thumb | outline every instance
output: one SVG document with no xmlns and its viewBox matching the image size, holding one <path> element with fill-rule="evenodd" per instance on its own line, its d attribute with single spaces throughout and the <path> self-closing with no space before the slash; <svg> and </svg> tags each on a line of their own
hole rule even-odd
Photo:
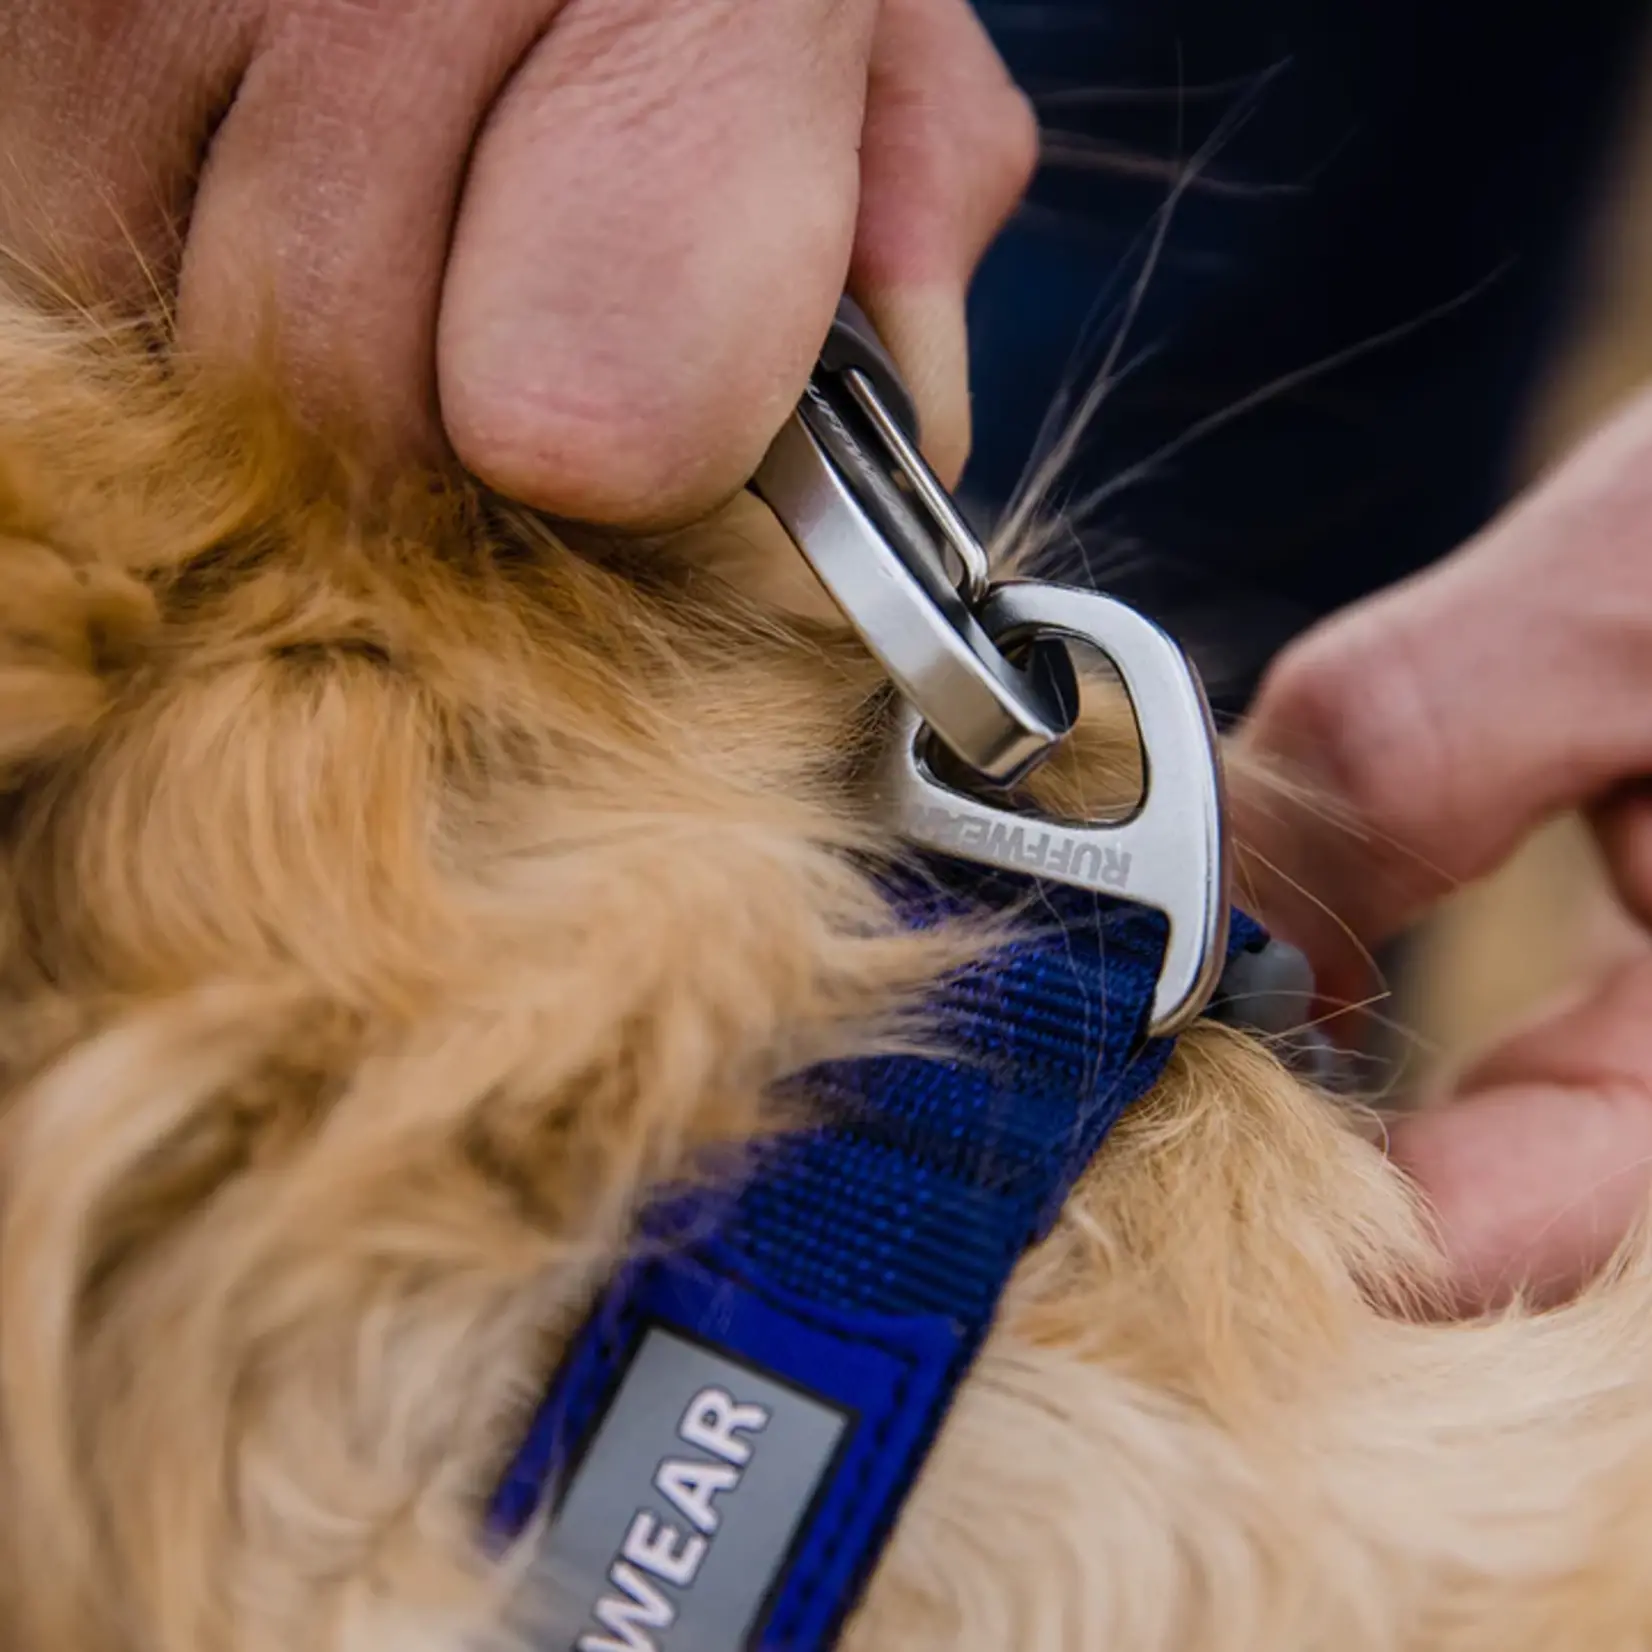
<svg viewBox="0 0 1652 1652">
<path fill-rule="evenodd" d="M 1263 911 L 1325 966 L 1328 926 L 1307 916 L 1315 901 L 1336 914 L 1368 945 L 1397 932 L 1453 886 L 1491 871 L 1543 817 L 1605 796 L 1626 780 L 1652 772 L 1652 645 L 1652 396 L 1635 403 L 1542 486 L 1478 538 L 1436 568 L 1327 622 L 1284 653 L 1265 681 L 1239 749 L 1254 764 L 1290 775 L 1295 790 L 1240 802 L 1236 826 L 1252 854 Z"/>
</svg>

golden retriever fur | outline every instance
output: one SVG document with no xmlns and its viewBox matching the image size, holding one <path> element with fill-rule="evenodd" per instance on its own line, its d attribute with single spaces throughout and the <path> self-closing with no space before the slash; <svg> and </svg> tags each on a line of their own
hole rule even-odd
<svg viewBox="0 0 1652 1652">
<path fill-rule="evenodd" d="M 904 1036 L 925 984 L 991 936 L 914 937 L 890 921 L 855 852 L 881 848 L 859 781 L 886 708 L 875 672 L 840 627 L 740 596 L 707 565 L 781 555 L 775 528 L 754 506 L 683 546 L 574 546 L 454 480 L 381 477 L 296 431 L 257 389 L 166 361 L 144 335 L 66 321 L 12 298 L 0 305 L 0 1467 L 0 1640 L 10 1652 L 431 1652 L 506 1645 L 517 1571 L 483 1564 L 474 1537 L 479 1508 L 578 1310 L 623 1248 L 638 1201 L 664 1176 L 737 1173 L 740 1144 L 788 1122 L 775 1083 L 813 1062 Z M 1357 1116 L 1301 1085 L 1254 1039 L 1209 1023 L 1183 1038 L 1166 1078 L 1111 1137 L 1050 1240 L 1028 1258 L 848 1636 L 851 1648 L 1132 1652 L 1602 1652 L 1652 1645 L 1652 1278 L 1638 1249 L 1575 1306 L 1455 1326 L 1422 1321 L 1437 1262 L 1414 1200 Z M 1131 784 L 1130 743 L 1102 693 L 1076 765 L 1047 781 L 1092 804 Z"/>
</svg>

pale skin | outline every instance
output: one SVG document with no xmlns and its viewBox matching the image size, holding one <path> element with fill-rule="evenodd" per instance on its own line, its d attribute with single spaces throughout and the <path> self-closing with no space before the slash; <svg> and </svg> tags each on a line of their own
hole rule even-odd
<svg viewBox="0 0 1652 1652">
<path fill-rule="evenodd" d="M 1457 885 L 1495 870 L 1543 819 L 1577 808 L 1591 821 L 1620 902 L 1639 926 L 1652 917 L 1652 534 L 1652 395 L 1643 395 L 1479 537 L 1434 568 L 1333 618 L 1286 650 L 1265 680 L 1245 742 L 1254 751 L 1291 764 L 1351 826 L 1329 826 L 1321 811 L 1253 800 L 1243 813 L 1246 835 L 1369 946 L 1402 930 Z M 1394 1125 L 1391 1150 L 1432 1196 L 1467 1308 L 1498 1301 L 1519 1285 L 1542 1297 L 1563 1296 L 1599 1267 L 1641 1214 L 1652 1182 L 1652 945 L 1638 937 L 1568 996 L 1467 1067 L 1435 1108 Z M 1349 937 L 1319 909 L 1262 873 L 1275 919 L 1315 956 L 1327 1003 L 1357 1001 L 1370 985 Z"/>
<path fill-rule="evenodd" d="M 139 298 L 150 281 L 176 300 L 185 348 L 244 352 L 273 320 L 290 389 L 316 417 L 365 425 L 394 452 L 450 446 L 472 471 L 513 496 L 562 516 L 639 527 L 695 519 L 741 486 L 798 395 L 846 283 L 871 313 L 911 381 L 937 468 L 954 476 L 969 446 L 963 292 L 978 257 L 1022 192 L 1036 155 L 1036 123 L 964 0 L 207 0 L 12 0 L 0 10 L 0 242 L 81 288 Z"/>
<path fill-rule="evenodd" d="M 274 338 L 287 389 L 316 418 L 347 422 L 394 454 L 453 455 L 490 484 L 551 513 L 632 528 L 692 521 L 738 490 L 799 393 L 840 291 L 854 290 L 884 334 L 916 394 L 931 462 L 955 478 L 970 442 L 963 299 L 972 268 L 1023 190 L 1036 154 L 1036 125 L 964 0 L 92 0 L 12 0 L 0 10 L 0 241 L 36 272 L 90 296 L 175 303 L 182 348 L 230 358 Z M 1373 942 L 1416 916 L 1452 881 L 1489 869 L 1545 814 L 1576 803 L 1591 808 L 1629 910 L 1652 918 L 1652 818 L 1635 784 L 1652 766 L 1652 555 L 1652 401 L 1634 410 L 1557 480 L 1438 571 L 1338 618 L 1284 655 L 1262 693 L 1251 744 L 1310 762 L 1315 778 L 1374 828 L 1361 841 L 1280 806 L 1244 811 L 1243 828 Z M 1436 1199 L 1470 1304 L 1525 1276 L 1562 1291 L 1600 1259 L 1640 1206 L 1652 1152 L 1652 948 L 1549 1022 L 1519 1037 L 1460 1081 L 1457 1105 L 1395 1130 L 1394 1151 Z M 1364 991 L 1335 935 L 1277 887 L 1267 904 L 1317 955 L 1328 996 Z"/>
</svg>

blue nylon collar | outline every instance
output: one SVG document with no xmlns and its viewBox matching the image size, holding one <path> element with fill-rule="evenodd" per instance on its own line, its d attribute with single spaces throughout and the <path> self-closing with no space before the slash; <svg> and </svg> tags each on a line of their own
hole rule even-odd
<svg viewBox="0 0 1652 1652">
<path fill-rule="evenodd" d="M 933 1007 L 952 1059 L 884 1055 L 810 1074 L 827 1122 L 774 1148 L 732 1198 L 665 1202 L 643 1224 L 651 1243 L 614 1278 L 566 1354 L 488 1508 L 489 1539 L 504 1546 L 544 1516 L 533 1550 L 546 1601 L 528 1633 L 545 1652 L 814 1652 L 829 1645 L 862 1591 L 956 1391 L 988 1332 L 1012 1270 L 1048 1229 L 1119 1115 L 1160 1077 L 1174 1042 L 1144 1037 L 1167 931 L 1156 911 L 1042 885 L 1038 903 L 1052 921 L 942 986 Z M 1027 882 L 944 867 L 909 908 L 916 922 L 1028 895 Z M 1254 922 L 1235 912 L 1229 954 L 1256 950 L 1266 938 Z"/>
</svg>

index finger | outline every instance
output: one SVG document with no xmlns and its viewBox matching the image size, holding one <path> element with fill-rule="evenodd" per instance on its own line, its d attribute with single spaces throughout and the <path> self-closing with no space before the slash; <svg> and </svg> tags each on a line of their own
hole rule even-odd
<svg viewBox="0 0 1652 1652">
<path fill-rule="evenodd" d="M 874 0 L 764 0 L 661 7 L 656 0 L 571 0 L 517 72 L 478 137 L 449 261 L 438 332 L 438 378 L 443 419 L 462 460 L 501 491 L 562 516 L 646 526 L 682 520 L 706 511 L 746 480 L 802 390 L 848 273 L 859 191 L 859 145 L 875 16 Z"/>
<path fill-rule="evenodd" d="M 1557 812 L 1591 802 L 1652 768 L 1652 722 L 1645 710 L 1652 687 L 1652 398 L 1644 398 L 1586 446 L 1545 484 L 1446 563 L 1331 620 L 1287 650 L 1270 670 L 1240 744 L 1241 753 L 1294 777 L 1297 797 L 1250 809 L 1240 821 L 1255 853 L 1285 870 L 1369 947 L 1394 934 L 1455 886 L 1493 870 L 1533 827 Z M 1319 959 L 1327 940 L 1323 919 L 1303 943 Z M 1282 926 L 1301 919 L 1299 897 Z"/>
</svg>

